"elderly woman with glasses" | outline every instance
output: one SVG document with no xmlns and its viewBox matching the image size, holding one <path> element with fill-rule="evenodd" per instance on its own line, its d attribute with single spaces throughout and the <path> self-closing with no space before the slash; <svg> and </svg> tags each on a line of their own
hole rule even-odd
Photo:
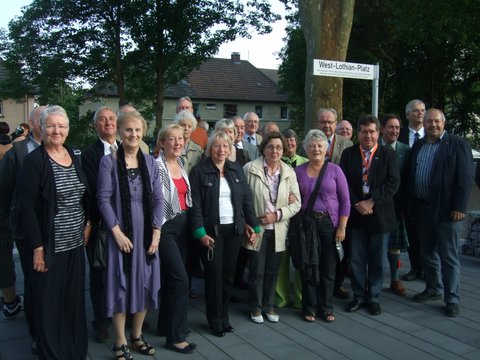
<svg viewBox="0 0 480 360">
<path fill-rule="evenodd" d="M 302 209 L 302 216 L 312 218 L 315 225 L 316 232 L 318 236 L 318 247 L 312 247 L 318 249 L 318 254 L 314 254 L 318 260 L 312 265 L 318 269 L 310 267 L 302 269 L 302 309 L 305 321 L 313 322 L 317 313 L 326 322 L 334 322 L 332 301 L 334 285 L 335 268 L 337 259 L 336 243 L 344 240 L 347 222 L 350 211 L 350 203 L 348 185 L 340 166 L 325 160 L 328 141 L 325 135 L 322 131 L 315 129 L 308 132 L 304 141 L 304 148 L 310 161 L 295 168 L 301 195 Z M 310 212 L 305 212 L 306 208 L 319 180 L 321 180 Z M 319 279 L 313 278 L 314 273 L 319 274 Z M 323 178 L 320 174 L 324 166 Z"/>
<path fill-rule="evenodd" d="M 233 142 L 230 136 L 222 131 L 212 133 L 207 146 L 207 157 L 192 170 L 190 178 L 192 189 L 193 206 L 191 210 L 190 222 L 192 226 L 194 238 L 200 241 L 203 246 L 201 253 L 205 271 L 205 291 L 206 313 L 208 322 L 214 335 L 220 337 L 234 331 L 229 321 L 228 308 L 234 277 L 236 261 L 244 234 L 249 244 L 253 244 L 255 237 L 255 233 L 260 231 L 252 202 L 252 195 L 245 178 L 241 166 L 228 159 L 233 147 Z"/>
<path fill-rule="evenodd" d="M 245 247 L 250 250 L 248 286 L 248 297 L 251 314 L 251 320 L 256 323 L 263 323 L 262 310 L 270 322 L 279 322 L 279 316 L 274 310 L 275 287 L 281 259 L 286 247 L 285 243 L 290 219 L 300 210 L 300 195 L 297 180 L 293 169 L 281 161 L 286 145 L 284 137 L 279 132 L 271 132 L 265 136 L 260 146 L 262 156 L 244 166 L 244 171 L 251 190 L 254 195 L 254 205 L 256 214 L 262 227 L 262 231 L 257 238 L 255 244 L 245 243 Z"/>
</svg>

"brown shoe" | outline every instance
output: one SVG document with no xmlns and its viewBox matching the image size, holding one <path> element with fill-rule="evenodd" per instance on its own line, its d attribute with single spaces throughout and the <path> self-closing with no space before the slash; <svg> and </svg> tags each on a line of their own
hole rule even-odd
<svg viewBox="0 0 480 360">
<path fill-rule="evenodd" d="M 395 280 L 391 282 L 390 288 L 395 295 L 402 296 L 402 297 L 407 295 L 407 292 L 400 280 Z"/>
</svg>

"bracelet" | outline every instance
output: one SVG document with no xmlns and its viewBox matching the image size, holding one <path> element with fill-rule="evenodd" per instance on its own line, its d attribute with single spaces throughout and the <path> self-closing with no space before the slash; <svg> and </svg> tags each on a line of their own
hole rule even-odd
<svg viewBox="0 0 480 360">
<path fill-rule="evenodd" d="M 339 227 L 339 229 L 344 230 L 348 229 L 345 227 Z"/>
<path fill-rule="evenodd" d="M 87 220 L 85 226 L 90 226 L 88 227 L 92 226 L 92 222 L 89 220 Z"/>
<path fill-rule="evenodd" d="M 43 247 L 39 247 L 35 249 L 34 248 L 34 252 L 44 251 L 44 248 Z"/>
</svg>

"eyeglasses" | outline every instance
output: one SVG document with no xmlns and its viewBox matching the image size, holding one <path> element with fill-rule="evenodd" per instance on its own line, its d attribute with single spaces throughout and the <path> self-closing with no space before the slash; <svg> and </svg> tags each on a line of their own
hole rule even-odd
<svg viewBox="0 0 480 360">
<path fill-rule="evenodd" d="M 274 151 L 275 150 L 281 152 L 279 151 L 283 151 L 283 147 L 281 146 L 277 146 L 270 144 L 272 145 L 267 145 L 265 148 L 270 151 Z"/>
</svg>

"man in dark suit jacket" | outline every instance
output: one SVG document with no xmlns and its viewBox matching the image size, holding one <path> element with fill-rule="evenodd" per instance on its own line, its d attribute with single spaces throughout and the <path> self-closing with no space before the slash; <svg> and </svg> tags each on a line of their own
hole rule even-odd
<svg viewBox="0 0 480 360">
<path fill-rule="evenodd" d="M 381 124 L 381 132 L 382 136 L 381 141 L 382 145 L 390 147 L 395 150 L 397 154 L 401 180 L 401 185 L 394 197 L 394 201 L 397 218 L 397 226 L 390 234 L 389 238 L 388 251 L 387 257 L 389 262 L 391 279 L 390 288 L 395 295 L 402 296 L 406 296 L 406 290 L 399 278 L 399 258 L 401 250 L 406 250 L 408 246 L 408 241 L 404 222 L 405 204 L 404 198 L 405 182 L 405 175 L 410 151 L 410 147 L 406 144 L 397 141 L 401 127 L 400 117 L 394 114 L 386 114 L 382 117 Z"/>
<path fill-rule="evenodd" d="M 13 147 L 6 153 L 0 164 L 0 216 L 4 226 L 3 229 L 8 230 L 9 241 L 11 241 L 11 248 L 1 247 L 9 252 L 7 261 L 2 256 L 2 261 L 7 262 L 11 264 L 11 268 L 8 273 L 15 275 L 13 256 L 13 241 L 16 244 L 19 255 L 24 276 L 24 297 L 23 306 L 26 316 L 29 329 L 29 333 L 33 340 L 32 347 L 32 351 L 36 355 L 35 331 L 33 305 L 33 299 L 30 287 L 30 270 L 33 266 L 32 261 L 33 255 L 25 244 L 25 235 L 21 217 L 19 216 L 18 207 L 18 192 L 22 190 L 17 188 L 17 184 L 25 156 L 38 147 L 41 142 L 41 129 L 39 120 L 43 111 L 47 106 L 41 106 L 32 110 L 29 116 L 29 124 L 31 128 L 31 132 L 27 138 L 21 141 L 13 143 Z M 9 303 L 13 300 L 19 301 L 17 296 L 13 278 L 13 285 L 2 290 L 5 302 Z M 2 268 L 3 276 L 7 273 L 6 269 Z M 21 301 L 17 310 L 21 310 L 22 306 Z"/>
<path fill-rule="evenodd" d="M 343 150 L 353 145 L 352 141 L 336 134 L 335 132 L 337 124 L 337 113 L 335 109 L 331 108 L 330 109 L 322 108 L 317 112 L 317 129 L 323 131 L 326 136 L 328 141 L 327 148 L 326 159 L 330 162 L 339 165 Z M 343 283 L 345 276 L 344 266 L 341 261 L 337 261 L 335 275 L 334 296 L 341 299 L 349 299 L 349 292 L 343 287 Z M 344 242 L 346 256 L 343 262 L 347 262 L 348 254 L 349 233 L 347 235 L 347 241 Z"/>
<path fill-rule="evenodd" d="M 92 231 L 89 242 L 86 247 L 87 257 L 89 261 L 90 275 L 90 295 L 94 312 L 94 317 L 92 324 L 95 331 L 94 336 L 96 342 L 105 342 L 108 338 L 108 328 L 109 322 L 106 317 L 103 307 L 103 294 L 104 290 L 103 281 L 104 269 L 94 266 L 94 258 L 97 241 L 99 241 L 99 230 L 101 230 L 101 216 L 98 209 L 96 196 L 97 190 L 97 180 L 100 160 L 104 155 L 108 155 L 117 148 L 119 144 L 116 139 L 117 129 L 117 117 L 115 112 L 110 108 L 105 106 L 98 109 L 94 116 L 93 122 L 99 138 L 96 142 L 88 147 L 82 154 L 82 165 L 88 181 L 89 188 L 92 198 L 90 204 L 90 209 L 92 225 Z"/>
<path fill-rule="evenodd" d="M 358 136 L 359 146 L 353 146 L 344 150 L 341 158 L 340 165 L 345 174 L 349 186 L 350 196 L 352 207 L 348 224 L 351 236 L 351 247 L 352 287 L 354 298 L 347 308 L 349 312 L 357 311 L 364 303 L 368 305 L 369 314 L 377 315 L 381 313 L 379 298 L 383 283 L 384 261 L 389 235 L 396 225 L 396 217 L 393 197 L 400 185 L 400 179 L 396 153 L 392 149 L 378 144 L 380 126 L 376 117 L 369 115 L 358 120 Z M 368 293 L 365 291 L 369 283 Z"/>
<path fill-rule="evenodd" d="M 427 111 L 424 120 L 425 138 L 415 144 L 412 149 L 409 167 L 409 186 L 412 209 L 421 241 L 421 254 L 422 264 L 425 275 L 426 287 L 424 291 L 415 295 L 414 300 L 420 302 L 441 299 L 443 294 L 443 298 L 446 304 L 446 315 L 453 317 L 459 314 L 459 298 L 460 266 L 458 254 L 458 249 L 462 220 L 464 219 L 469 196 L 472 188 L 473 168 L 473 159 L 470 146 L 467 142 L 454 135 L 445 132 L 445 117 L 442 111 L 432 108 Z"/>
<path fill-rule="evenodd" d="M 415 99 L 410 101 L 406 106 L 406 117 L 408 121 L 408 126 L 401 128 L 398 140 L 403 143 L 412 147 L 415 142 L 424 137 L 425 133 L 423 125 L 423 121 L 425 113 L 425 104 L 420 100 Z M 420 249 L 420 238 L 419 240 L 415 221 L 411 218 L 407 216 L 405 222 L 409 244 L 408 251 L 410 263 L 410 271 L 401 278 L 404 280 L 409 281 L 423 278 L 422 272 Z"/>
</svg>

